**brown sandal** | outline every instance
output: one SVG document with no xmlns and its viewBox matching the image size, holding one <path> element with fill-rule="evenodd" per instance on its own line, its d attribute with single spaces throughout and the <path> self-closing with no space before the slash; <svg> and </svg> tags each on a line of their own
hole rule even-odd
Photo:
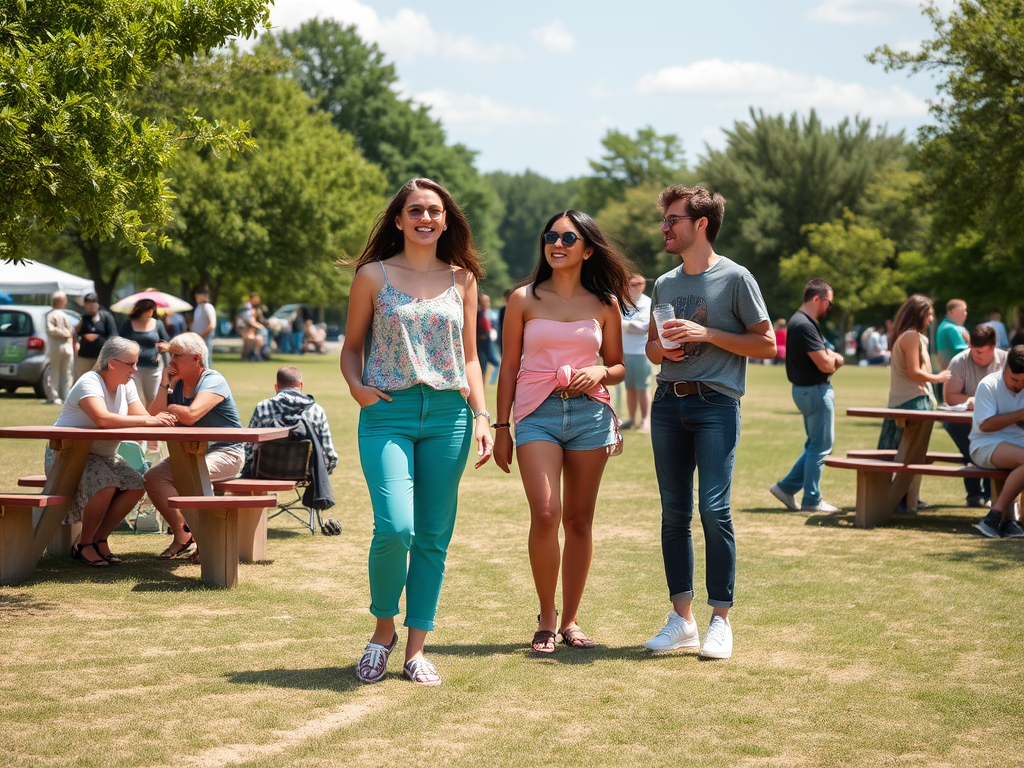
<svg viewBox="0 0 1024 768">
<path fill-rule="evenodd" d="M 591 649 L 595 647 L 595 643 L 588 638 L 578 626 L 573 626 L 561 630 L 562 643 L 568 646 L 579 649 Z"/>
<path fill-rule="evenodd" d="M 533 636 L 531 643 L 531 647 L 534 652 L 542 654 L 553 654 L 556 648 L 558 640 L 557 633 L 552 631 L 542 630 L 538 630 Z M 541 615 L 537 615 L 538 624 L 541 620 Z M 556 609 L 556 620 L 558 614 Z"/>
<path fill-rule="evenodd" d="M 190 533 L 189 540 L 184 543 L 180 543 L 173 539 L 171 543 L 162 553 L 158 555 L 158 559 L 173 559 L 184 553 L 194 545 L 194 540 Z"/>
</svg>

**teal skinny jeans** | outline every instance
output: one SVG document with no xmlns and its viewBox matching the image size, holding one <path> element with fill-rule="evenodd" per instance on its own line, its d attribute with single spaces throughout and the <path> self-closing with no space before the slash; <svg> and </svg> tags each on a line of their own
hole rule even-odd
<svg viewBox="0 0 1024 768">
<path fill-rule="evenodd" d="M 406 627 L 432 631 L 444 574 L 447 550 L 455 525 L 459 483 L 467 461 L 473 438 L 472 414 L 459 390 L 438 391 L 421 384 L 407 389 L 389 392 L 394 401 L 380 400 L 361 410 L 358 431 L 360 460 L 374 512 L 374 531 L 369 553 L 370 613 L 377 618 L 391 618 L 399 614 L 399 601 L 404 589 L 406 596 Z"/>
</svg>

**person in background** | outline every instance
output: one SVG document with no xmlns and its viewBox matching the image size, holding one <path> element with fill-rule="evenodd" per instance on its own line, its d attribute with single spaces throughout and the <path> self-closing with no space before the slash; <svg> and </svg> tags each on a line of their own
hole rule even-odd
<svg viewBox="0 0 1024 768">
<path fill-rule="evenodd" d="M 651 299 L 644 292 L 647 280 L 641 273 L 635 273 L 629 279 L 630 298 L 635 306 L 623 306 L 622 339 L 625 367 L 624 387 L 626 392 L 627 419 L 620 427 L 624 430 L 636 427 L 643 432 L 650 431 L 650 401 L 648 386 L 651 369 L 650 363 L 644 351 L 648 337 L 651 318 Z M 639 409 L 640 421 L 635 420 Z"/>
<path fill-rule="evenodd" d="M 671 303 L 677 319 L 665 321 L 664 338 L 680 345 L 666 350 L 661 341 L 656 323 L 652 323 L 646 351 L 650 361 L 661 368 L 652 406 L 652 446 L 661 501 L 661 543 L 671 609 L 662 629 L 644 645 L 653 652 L 696 648 L 704 658 L 730 658 L 734 642 L 728 616 L 735 597 L 736 543 L 731 511 L 731 489 L 741 421 L 740 400 L 745 391 L 747 359 L 773 359 L 777 351 L 771 322 L 757 282 L 747 269 L 713 250 L 724 216 L 725 198 L 704 188 L 675 185 L 662 190 L 658 198 L 665 252 L 681 257 L 681 265 L 658 278 L 652 293 L 652 304 Z M 694 509 L 694 474 L 698 480 L 699 515 L 705 539 L 706 585 L 712 617 L 702 646 L 692 611 L 694 556 L 691 528 Z"/>
<path fill-rule="evenodd" d="M 1003 370 L 986 376 L 979 384 L 975 393 L 973 422 L 970 437 L 972 461 L 979 467 L 1004 469 L 1009 471 L 998 497 L 992 501 L 990 512 L 974 526 L 985 536 L 991 538 L 1024 538 L 1024 532 L 1014 518 L 1014 508 L 1018 497 L 1024 489 L 1024 345 L 1016 345 L 1009 350 Z"/>
<path fill-rule="evenodd" d="M 787 476 L 770 487 L 770 492 L 789 509 L 830 514 L 841 511 L 823 499 L 820 484 L 824 461 L 831 452 L 835 437 L 834 394 L 829 378 L 846 362 L 840 353 L 827 349 L 819 324 L 831 308 L 834 296 L 833 289 L 823 279 L 812 279 L 805 287 L 803 303 L 788 323 L 789 348 L 785 360 L 787 376 L 792 385 L 792 397 L 802 415 L 806 439 L 803 450 Z M 798 506 L 795 495 L 802 488 L 802 500 Z"/>
<path fill-rule="evenodd" d="M 914 410 L 934 410 L 936 403 L 931 384 L 939 384 L 948 381 L 951 375 L 947 369 L 933 374 L 928 348 L 927 330 L 934 320 L 934 310 L 932 300 L 923 294 L 914 294 L 904 301 L 897 313 L 889 341 L 891 351 L 890 384 L 887 406 L 891 408 Z M 884 419 L 876 448 L 889 450 L 898 449 L 904 431 L 893 419 Z M 917 476 L 912 482 L 919 487 L 922 476 Z M 916 510 L 907 510 L 901 502 L 902 512 L 912 512 Z M 918 501 L 918 509 L 926 506 L 923 502 Z"/>
<path fill-rule="evenodd" d="M 292 319 L 291 330 L 291 344 L 294 354 L 305 354 L 304 344 L 305 330 L 305 320 L 309 317 L 307 309 L 305 305 L 300 304 L 297 308 Z"/>
<path fill-rule="evenodd" d="M 213 347 L 213 342 L 216 335 L 216 329 L 217 321 L 215 308 L 210 301 L 209 289 L 205 286 L 198 286 L 194 292 L 195 306 L 190 331 L 199 335 L 207 346 L 208 354 L 206 359 L 212 363 Z"/>
<path fill-rule="evenodd" d="M 494 366 L 501 365 L 495 353 L 495 345 L 498 335 L 491 321 L 490 312 L 490 297 L 485 294 L 480 294 L 480 305 L 477 315 L 477 351 L 484 381 L 487 380 L 487 369 L 488 363 Z"/>
<path fill-rule="evenodd" d="M 787 321 L 785 318 L 778 318 L 773 325 L 776 341 L 776 354 L 774 360 L 775 364 L 785 363 L 787 356 L 787 340 L 788 336 Z"/>
<path fill-rule="evenodd" d="M 116 322 L 111 312 L 100 306 L 97 294 L 91 291 L 83 297 L 83 314 L 80 322 L 75 329 L 75 338 L 78 349 L 74 366 L 74 381 L 80 379 L 82 375 L 92 370 L 95 366 L 101 350 L 107 340 L 118 335 Z"/>
<path fill-rule="evenodd" d="M 1018 310 L 1014 334 L 1010 340 L 1010 344 L 1011 348 L 1019 345 L 1024 344 L 1024 308 Z"/>
<path fill-rule="evenodd" d="M 989 323 L 978 324 L 970 333 L 969 349 L 957 354 L 949 365 L 950 378 L 943 388 L 944 401 L 947 405 L 962 407 L 973 411 L 975 392 L 980 381 L 988 375 L 1002 370 L 1006 357 L 1006 351 L 997 348 L 997 333 Z M 977 508 L 990 506 L 991 494 L 991 483 L 990 479 L 964 478 L 967 507 Z M 971 463 L 970 448 L 971 425 L 945 422 L 944 426 L 963 456 L 965 463 Z"/>
<path fill-rule="evenodd" d="M 992 327 L 996 335 L 996 345 L 1001 350 L 1008 350 L 1010 345 L 1007 329 L 1001 318 L 1001 312 L 997 309 L 993 309 L 989 314 L 989 320 L 982 324 Z"/>
<path fill-rule="evenodd" d="M 220 373 L 208 367 L 206 343 L 196 334 L 187 331 L 169 342 L 170 363 L 161 373 L 160 386 L 148 409 L 151 415 L 167 411 L 178 423 L 186 426 L 220 428 L 241 428 L 238 411 L 228 383 Z M 162 559 L 171 559 L 185 554 L 195 544 L 181 511 L 168 507 L 167 499 L 177 495 L 170 458 L 152 466 L 144 475 L 145 487 L 151 501 L 167 522 L 173 536 L 172 542 L 158 557 Z M 230 442 L 210 443 L 204 458 L 211 480 L 227 479 L 237 475 L 245 462 L 242 444 Z M 198 563 L 198 548 L 191 561 Z"/>
<path fill-rule="evenodd" d="M 139 501 L 143 495 L 143 478 L 117 452 L 120 441 L 97 441 L 92 442 L 80 484 L 68 507 L 65 523 L 81 522 L 81 540 L 71 551 L 71 557 L 89 566 L 104 567 L 122 562 L 108 547 L 108 537 Z M 132 340 L 113 336 L 100 348 L 94 370 L 82 375 L 69 392 L 55 426 L 63 427 L 107 429 L 148 426 L 173 426 L 175 418 L 162 410 L 150 415 L 140 401 L 133 377 L 138 362 L 139 346 Z M 48 447 L 46 451 L 46 473 L 50 473 L 56 454 Z"/>
<path fill-rule="evenodd" d="M 118 329 L 119 335 L 132 340 L 139 344 L 140 349 L 138 369 L 136 381 L 143 404 L 148 408 L 156 398 L 161 379 L 161 372 L 164 368 L 162 353 L 167 352 L 169 339 L 164 325 L 155 318 L 156 304 L 152 299 L 141 299 L 135 305 L 128 318 Z"/>
<path fill-rule="evenodd" d="M 46 402 L 52 404 L 61 404 L 66 400 L 72 385 L 74 353 L 74 330 L 70 319 L 64 310 L 67 305 L 67 295 L 61 291 L 55 291 L 51 298 L 52 310 L 46 314 L 46 330 L 48 338 L 47 351 L 49 370 L 49 385 Z"/>
<path fill-rule="evenodd" d="M 969 334 L 964 324 L 967 317 L 968 309 L 966 302 L 961 299 L 954 298 L 947 302 L 945 315 L 938 325 L 935 334 L 936 353 L 938 365 L 937 370 L 944 371 L 948 368 L 950 362 L 955 355 L 968 348 Z M 942 396 L 942 383 L 938 382 L 935 387 L 935 394 L 940 400 Z"/>
<path fill-rule="evenodd" d="M 270 358 L 265 353 L 269 337 L 262 312 L 260 296 L 255 292 L 250 294 L 248 302 L 241 309 L 238 319 L 238 324 L 239 335 L 243 338 L 242 361 L 258 361 Z"/>
<path fill-rule="evenodd" d="M 169 338 L 173 338 L 188 330 L 184 317 L 177 313 L 167 308 L 164 315 L 163 321 L 168 334 Z"/>
<path fill-rule="evenodd" d="M 374 631 L 356 667 L 357 678 L 369 684 L 384 679 L 388 658 L 398 643 L 395 621 L 403 591 L 406 597 L 405 625 L 408 629 L 403 676 L 418 685 L 439 685 L 442 677 L 423 653 L 427 633 L 433 629 L 444 575 L 447 553 L 457 514 L 459 484 L 474 440 L 478 444 L 477 468 L 490 459 L 493 446 L 476 343 L 478 282 L 482 271 L 468 221 L 447 190 L 435 182 L 421 178 L 405 183 L 377 220 L 357 264 L 351 287 L 346 331 L 340 365 L 353 398 L 360 407 L 358 434 L 360 461 L 372 502 L 374 526 L 369 556 L 370 613 L 375 619 Z"/>
<path fill-rule="evenodd" d="M 890 360 L 884 326 L 869 326 L 861 335 L 861 345 L 864 352 L 866 364 L 870 366 L 888 365 Z"/>
</svg>

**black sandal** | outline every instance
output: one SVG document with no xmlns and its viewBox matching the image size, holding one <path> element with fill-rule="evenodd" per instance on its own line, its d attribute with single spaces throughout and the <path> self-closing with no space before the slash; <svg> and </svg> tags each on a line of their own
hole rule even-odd
<svg viewBox="0 0 1024 768">
<path fill-rule="evenodd" d="M 190 533 L 189 539 L 184 543 L 178 543 L 175 539 L 157 558 L 166 560 L 173 559 L 184 553 L 191 548 L 194 543 L 194 540 Z"/>
<path fill-rule="evenodd" d="M 542 654 L 553 654 L 556 648 L 558 640 L 556 632 L 544 630 L 538 630 L 533 636 L 531 643 L 531 647 L 534 652 Z M 538 623 L 542 620 L 539 614 L 537 618 Z M 556 610 L 556 620 L 558 613 Z"/>
<path fill-rule="evenodd" d="M 84 547 L 92 546 L 97 555 L 99 554 L 94 545 L 90 543 L 84 545 L 80 543 L 73 546 L 70 553 L 72 558 L 90 566 L 97 567 L 107 567 L 111 564 L 101 556 L 97 561 L 86 557 L 83 553 Z"/>
<path fill-rule="evenodd" d="M 561 629 L 562 643 L 568 646 L 579 649 L 591 649 L 595 647 L 595 643 L 588 638 L 578 626 L 572 626 L 562 630 Z"/>
<path fill-rule="evenodd" d="M 120 564 L 124 561 L 111 552 L 109 555 L 105 555 L 100 551 L 96 545 L 101 544 L 107 544 L 107 539 L 102 540 L 94 540 L 93 545 L 94 551 L 107 562 L 112 565 Z"/>
</svg>

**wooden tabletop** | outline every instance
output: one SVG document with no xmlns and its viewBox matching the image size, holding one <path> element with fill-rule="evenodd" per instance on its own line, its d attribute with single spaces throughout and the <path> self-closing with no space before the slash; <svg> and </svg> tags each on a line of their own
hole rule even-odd
<svg viewBox="0 0 1024 768">
<path fill-rule="evenodd" d="M 168 427 L 137 427 L 108 429 L 56 427 L 52 426 L 22 426 L 0 427 L 0 439 L 95 440 L 118 441 L 211 442 L 237 442 L 260 443 L 286 438 L 291 430 L 283 427 L 253 428 L 209 428 L 178 426 Z"/>
<path fill-rule="evenodd" d="M 926 421 L 959 424 L 972 424 L 973 412 L 968 410 L 953 411 L 949 410 L 915 410 L 888 408 L 866 407 L 847 408 L 846 416 L 877 418 L 889 418 L 895 420 Z"/>
</svg>

